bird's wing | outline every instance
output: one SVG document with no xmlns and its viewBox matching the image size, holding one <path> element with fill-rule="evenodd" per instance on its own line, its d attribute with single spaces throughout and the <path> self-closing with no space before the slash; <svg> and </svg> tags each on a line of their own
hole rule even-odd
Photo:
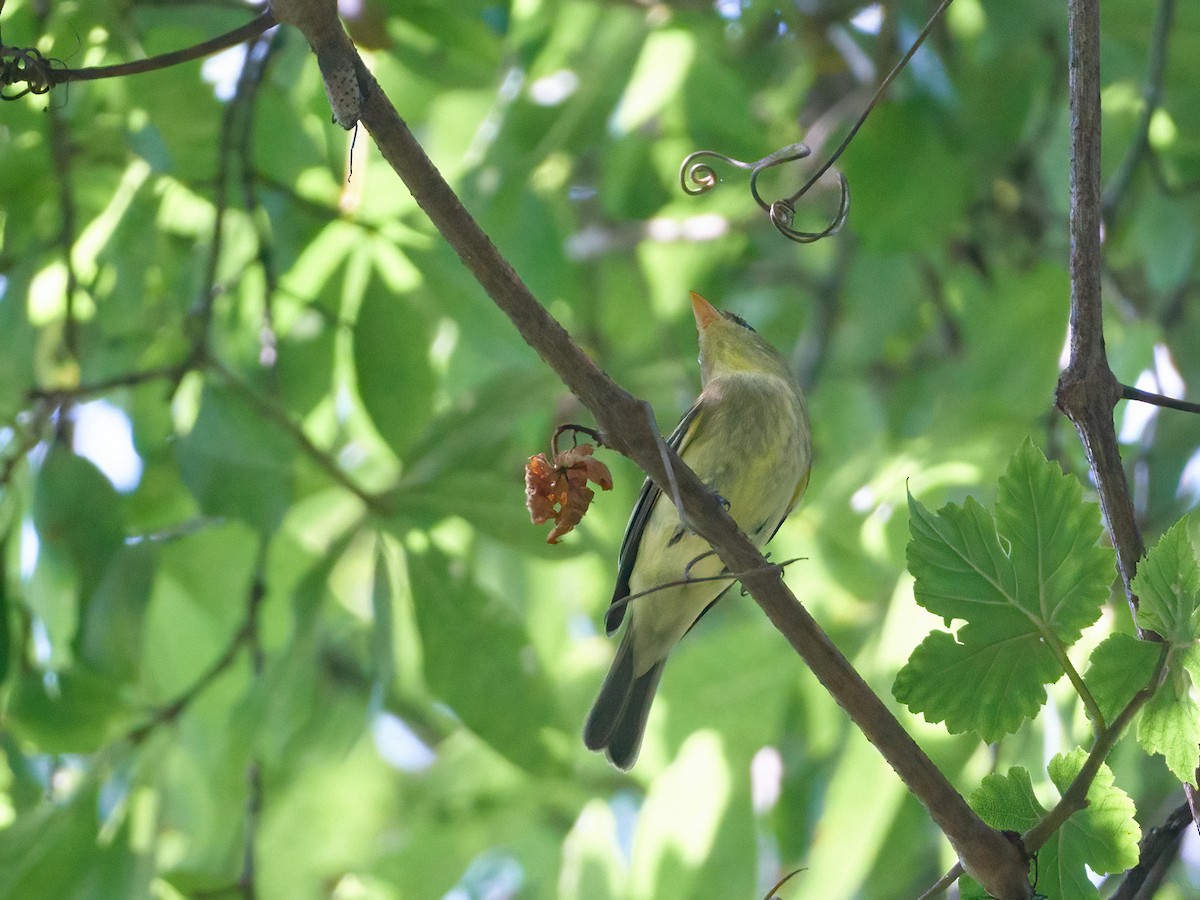
<svg viewBox="0 0 1200 900">
<path fill-rule="evenodd" d="M 643 484 L 624 535 L 618 558 L 618 571 L 612 604 L 616 604 L 630 594 L 629 584 L 646 524 L 661 492 L 651 479 L 647 478 Z M 703 401 L 698 399 L 684 415 L 665 443 L 682 456 L 687 444 L 695 437 Z M 606 632 L 611 635 L 620 625 L 625 615 L 626 603 L 618 606 L 610 606 L 605 618 Z"/>
<path fill-rule="evenodd" d="M 775 536 L 803 495 L 808 485 L 811 472 L 811 465 L 797 483 L 791 500 L 783 516 L 777 524 L 771 534 L 767 539 L 767 543 Z"/>
</svg>

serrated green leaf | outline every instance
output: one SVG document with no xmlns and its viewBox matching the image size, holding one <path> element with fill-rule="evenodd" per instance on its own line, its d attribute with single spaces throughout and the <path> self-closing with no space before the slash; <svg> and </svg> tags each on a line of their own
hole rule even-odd
<svg viewBox="0 0 1200 900">
<path fill-rule="evenodd" d="M 423 650 L 426 678 L 431 690 L 454 710 L 464 723 L 509 760 L 530 771 L 543 773 L 554 766 L 547 732 L 558 725 L 557 707 L 546 674 L 538 669 L 530 639 L 512 607 L 489 597 L 434 548 L 422 553 L 410 553 L 407 558 L 414 607 Z"/>
<path fill-rule="evenodd" d="M 946 620 L 957 619 L 971 620 L 991 616 L 1018 622 L 1028 617 L 1018 608 L 1016 574 L 999 538 L 992 515 L 973 498 L 968 498 L 962 507 L 950 503 L 934 514 L 910 495 L 909 500 L 911 540 L 907 550 L 908 567 L 916 580 L 915 597 L 920 604 Z"/>
<path fill-rule="evenodd" d="M 1174 524 L 1148 552 L 1139 564 L 1132 586 L 1139 599 L 1137 618 L 1139 627 L 1156 632 L 1171 644 L 1188 645 L 1194 642 L 1200 633 L 1200 568 L 1188 532 L 1191 517 L 1185 517 Z"/>
<path fill-rule="evenodd" d="M 1028 771 L 1022 767 L 1013 767 L 1004 775 L 998 773 L 988 774 L 968 798 L 969 804 L 987 824 L 994 828 L 1022 833 L 1030 828 L 1045 815 L 1046 811 L 1035 794 Z M 964 875 L 960 880 L 960 892 L 962 900 L 984 900 L 990 896 L 975 880 Z M 1033 876 L 1033 867 L 1031 863 L 1031 883 Z"/>
<path fill-rule="evenodd" d="M 280 430 L 267 421 L 240 396 L 224 388 L 209 384 L 205 389 L 197 419 L 191 431 L 179 443 L 180 476 L 207 515 L 240 519 L 266 535 L 277 528 L 291 501 L 291 462 L 295 452 L 294 445 Z"/>
<path fill-rule="evenodd" d="M 1058 856 L 1072 872 L 1078 873 L 1076 883 L 1087 883 L 1084 866 L 1100 874 L 1123 872 L 1138 863 L 1138 845 L 1141 835 L 1135 816 L 1135 803 L 1125 792 L 1116 787 L 1114 775 L 1107 765 L 1101 764 L 1087 791 L 1087 806 L 1070 817 L 1051 841 L 1058 846 Z M 1085 764 L 1088 754 L 1082 748 L 1054 756 L 1048 766 L 1048 774 L 1061 794 L 1065 792 Z M 1055 891 L 1051 882 L 1045 882 L 1045 891 L 1049 896 L 1068 897 L 1078 896 L 1065 886 Z"/>
<path fill-rule="evenodd" d="M 1148 686 L 1162 649 L 1160 644 L 1141 640 L 1131 635 L 1117 633 L 1109 636 L 1092 652 L 1084 679 L 1105 718 L 1109 723 L 1129 702 L 1137 692 Z"/>
<path fill-rule="evenodd" d="M 1005 776 L 997 773 L 985 776 L 980 785 L 970 796 L 969 803 L 985 822 L 993 828 L 1023 832 L 1030 828 L 1045 815 L 1046 811 L 1034 792 L 1029 772 L 1021 767 L 1012 767 Z"/>
<path fill-rule="evenodd" d="M 1058 662 L 1035 634 L 1018 634 L 1007 640 L 959 643 L 952 634 L 934 630 L 919 645 L 897 675 L 893 689 L 894 696 L 913 711 L 923 713 L 930 722 L 943 722 L 950 733 L 976 732 L 985 742 L 993 742 L 1017 729 L 1024 719 L 1036 715 L 1046 698 L 1044 683 L 1058 674 Z"/>
<path fill-rule="evenodd" d="M 1046 695 L 1043 686 L 1062 675 L 1062 647 L 1077 640 L 1083 628 L 1097 620 L 1111 580 L 1111 555 L 1095 546 L 1101 532 L 1095 506 L 1083 503 L 1080 486 L 1026 440 L 1012 459 L 999 485 L 996 518 L 972 498 L 932 513 L 909 495 L 911 541 L 906 552 L 918 603 L 947 620 L 966 620 L 955 635 L 934 632 L 922 643 L 898 675 L 894 688 L 896 697 L 935 722 L 945 722 L 951 731 L 974 730 L 990 742 L 1012 731 L 1041 707 Z"/>
<path fill-rule="evenodd" d="M 433 402 L 434 377 L 428 358 L 431 336 L 425 317 L 393 293 L 373 270 L 369 274 L 353 332 L 354 362 L 359 396 L 379 435 L 398 457 L 404 458 L 410 446 L 428 421 Z"/>
<path fill-rule="evenodd" d="M 1016 572 L 1018 601 L 1052 628 L 1066 646 L 1075 642 L 1084 628 L 1097 621 L 1114 573 L 1113 552 L 1098 543 L 1103 533 L 1098 505 L 1083 502 L 1080 481 L 1064 474 L 1056 463 L 1048 461 L 1030 439 L 1025 440 L 999 481 L 995 513 L 997 530 L 1011 544 L 1010 556 Z"/>
<path fill-rule="evenodd" d="M 1100 895 L 1087 876 L 1086 866 L 1099 873 L 1121 872 L 1136 864 L 1140 831 L 1134 817 L 1135 807 L 1128 795 L 1115 787 L 1112 771 L 1102 764 L 1088 791 L 1086 808 L 1073 814 L 1038 852 L 1036 866 L 1038 892 L 1053 898 L 1095 898 Z M 995 828 L 1025 832 L 1047 813 L 1034 793 L 1029 773 L 1024 768 L 1014 767 L 1005 775 L 988 775 L 968 801 L 985 822 Z M 1088 754 L 1082 749 L 1056 756 L 1049 764 L 1049 775 L 1061 795 L 1079 772 Z M 964 884 L 963 897 L 984 897 L 973 883 L 970 892 Z"/>
<path fill-rule="evenodd" d="M 1191 676 L 1187 670 L 1181 668 L 1172 673 L 1142 710 L 1137 731 L 1138 741 L 1147 752 L 1162 754 L 1170 771 L 1181 781 L 1195 785 L 1197 767 L 1200 762 L 1200 706 L 1191 695 Z"/>
</svg>

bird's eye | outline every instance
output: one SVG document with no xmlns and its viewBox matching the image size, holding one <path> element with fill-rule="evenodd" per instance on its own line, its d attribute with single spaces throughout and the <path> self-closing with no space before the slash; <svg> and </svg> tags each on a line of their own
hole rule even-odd
<svg viewBox="0 0 1200 900">
<path fill-rule="evenodd" d="M 731 312 L 723 311 L 722 314 L 726 319 L 739 325 L 753 332 L 756 330 L 739 316 Z"/>
</svg>

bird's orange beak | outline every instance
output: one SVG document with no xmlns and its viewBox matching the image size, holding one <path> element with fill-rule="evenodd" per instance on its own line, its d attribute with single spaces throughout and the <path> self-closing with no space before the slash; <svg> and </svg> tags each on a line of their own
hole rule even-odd
<svg viewBox="0 0 1200 900">
<path fill-rule="evenodd" d="M 689 293 L 698 330 L 703 331 L 714 321 L 721 317 L 721 313 L 704 298 L 696 292 Z"/>
</svg>

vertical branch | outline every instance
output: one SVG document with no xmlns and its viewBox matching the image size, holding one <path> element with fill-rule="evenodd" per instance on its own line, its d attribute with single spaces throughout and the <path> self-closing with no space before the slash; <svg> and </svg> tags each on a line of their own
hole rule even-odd
<svg viewBox="0 0 1200 900">
<path fill-rule="evenodd" d="M 1099 44 L 1100 32 L 1100 0 L 1068 0 L 1070 120 L 1070 274 L 1071 278 L 1069 364 L 1060 377 L 1056 398 L 1059 408 L 1072 419 L 1081 437 L 1116 554 L 1131 611 L 1136 616 L 1138 601 L 1131 585 L 1145 545 L 1136 521 L 1132 497 L 1121 460 L 1111 413 L 1123 389 L 1109 368 L 1104 347 L 1101 288 L 1101 242 L 1100 133 L 1101 124 Z M 1200 795 L 1188 783 L 1183 786 L 1195 824 L 1200 831 Z M 1141 638 L 1162 640 L 1156 633 L 1139 629 Z M 1169 8 L 1159 17 L 1169 22 Z"/>
<path fill-rule="evenodd" d="M 1097 488 L 1101 506 L 1117 555 L 1118 565 L 1132 611 L 1136 611 L 1137 601 L 1130 586 L 1144 548 L 1117 442 L 1112 412 L 1121 395 L 1121 386 L 1109 368 L 1104 345 L 1101 286 L 1102 255 L 1101 238 L 1100 137 L 1099 0 L 1068 0 L 1070 125 L 1070 319 L 1069 364 L 1060 376 L 1056 396 L 1058 407 L 1073 421 L 1080 435 Z"/>
</svg>

